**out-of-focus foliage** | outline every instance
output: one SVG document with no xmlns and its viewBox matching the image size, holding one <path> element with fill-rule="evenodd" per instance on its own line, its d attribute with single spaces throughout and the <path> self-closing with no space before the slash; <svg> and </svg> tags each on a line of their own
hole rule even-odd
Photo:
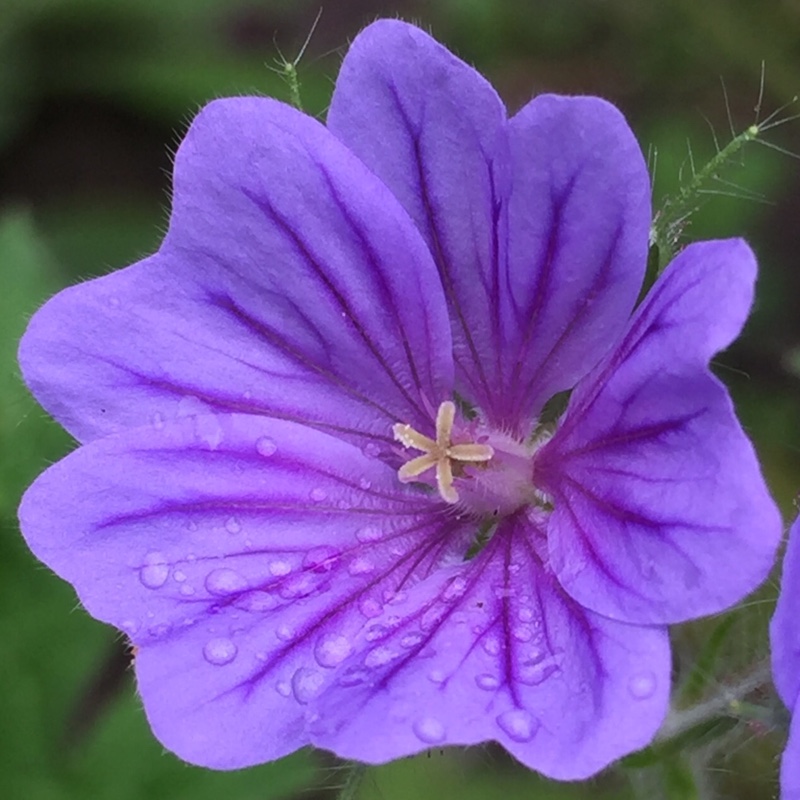
<svg viewBox="0 0 800 800">
<path fill-rule="evenodd" d="M 131 262 L 155 248 L 168 220 L 170 154 L 193 111 L 212 97 L 253 92 L 289 98 L 279 67 L 278 45 L 289 60 L 298 52 L 319 10 L 319 3 L 290 0 L 4 0 L 0 5 L 0 648 L 0 797 L 21 800 L 101 799 L 329 797 L 341 776 L 330 761 L 306 753 L 242 774 L 215 774 L 181 764 L 153 741 L 136 698 L 124 642 L 79 609 L 72 591 L 34 561 L 19 538 L 14 515 L 20 492 L 38 472 L 73 446 L 68 437 L 28 398 L 15 365 L 16 342 L 33 308 L 60 287 Z M 306 110 L 323 117 L 342 51 L 361 25 L 382 14 L 419 21 L 491 79 L 513 111 L 540 91 L 601 94 L 624 109 L 654 167 L 656 199 L 676 190 L 680 182 L 731 136 L 725 92 L 737 133 L 800 93 L 800 2 L 796 0 L 667 0 L 644 2 L 622 0 L 403 0 L 339 0 L 325 9 L 298 71 Z M 800 272 L 800 163 L 755 143 L 744 150 L 741 163 L 714 184 L 684 233 L 691 238 L 745 235 L 759 254 L 761 273 L 757 305 L 744 338 L 718 361 L 718 373 L 732 388 L 743 422 L 756 442 L 769 481 L 789 516 L 800 484 Z M 531 798 L 769 798 L 776 790 L 775 756 L 781 745 L 777 707 L 768 685 L 748 698 L 740 716 L 693 729 L 667 746 L 655 746 L 587 784 L 554 785 L 527 772 L 491 746 L 419 757 L 368 771 L 360 798 Z M 770 584 L 748 603 L 724 616 L 675 629 L 676 704 L 700 704 L 734 684 L 766 655 L 766 627 L 777 586 Z M 766 142 L 800 152 L 800 120 L 767 132 Z M 757 117 L 763 61 L 764 93 Z M 791 105 L 779 119 L 800 111 Z"/>
</svg>

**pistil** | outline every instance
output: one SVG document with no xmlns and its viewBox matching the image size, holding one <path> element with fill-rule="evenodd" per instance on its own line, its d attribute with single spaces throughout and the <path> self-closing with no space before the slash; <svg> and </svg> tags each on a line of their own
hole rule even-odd
<svg viewBox="0 0 800 800">
<path fill-rule="evenodd" d="M 421 451 L 422 455 L 414 458 L 404 464 L 398 471 L 401 482 L 409 482 L 431 469 L 435 468 L 437 488 L 442 498 L 450 504 L 458 503 L 459 495 L 454 486 L 454 466 L 457 471 L 460 464 L 488 462 L 494 455 L 494 450 L 490 445 L 473 442 L 453 444 L 452 435 L 456 409 L 452 401 L 444 401 L 439 407 L 436 420 L 436 440 L 432 439 L 420 433 L 408 424 L 397 423 L 393 427 L 394 438 L 405 447 Z"/>
</svg>

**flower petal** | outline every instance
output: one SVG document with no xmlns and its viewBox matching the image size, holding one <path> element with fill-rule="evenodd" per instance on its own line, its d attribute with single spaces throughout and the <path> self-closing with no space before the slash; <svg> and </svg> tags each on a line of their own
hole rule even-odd
<svg viewBox="0 0 800 800">
<path fill-rule="evenodd" d="M 500 173 L 492 166 L 498 152 L 505 153 L 505 108 L 495 92 L 484 78 L 417 27 L 395 20 L 382 20 L 369 26 L 355 38 L 342 64 L 327 119 L 329 129 L 368 165 L 388 186 L 415 221 L 437 263 L 446 292 L 452 319 L 459 390 L 487 409 L 495 397 L 503 342 L 498 338 L 499 312 L 496 302 L 500 283 L 497 220 L 499 206 L 508 190 L 507 158 L 501 160 Z"/>
<path fill-rule="evenodd" d="M 124 630 L 138 648 L 136 667 L 139 687 L 153 730 L 166 746 L 188 761 L 225 770 L 274 759 L 308 743 L 309 702 L 330 682 L 338 664 L 347 658 L 358 635 L 390 602 L 466 544 L 462 525 L 439 501 L 402 486 L 391 468 L 338 438 L 289 422 L 245 415 L 220 415 L 169 422 L 159 430 L 143 428 L 91 442 L 42 474 L 23 498 L 19 516 L 23 532 L 33 553 L 74 586 L 89 613 Z"/>
<path fill-rule="evenodd" d="M 639 293 L 646 266 L 650 217 L 650 181 L 643 155 L 625 119 L 615 107 L 599 98 L 543 95 L 534 99 L 509 121 L 513 189 L 505 212 L 507 229 L 506 282 L 500 286 L 503 352 L 503 422 L 510 424 L 537 417 L 546 401 L 559 391 L 572 388 L 610 348 L 623 329 Z"/>
<path fill-rule="evenodd" d="M 553 496 L 555 507 L 548 530 L 552 563 L 563 586 L 579 603 L 600 613 L 627 621 L 663 624 L 714 613 L 740 600 L 768 576 L 782 529 L 778 511 L 767 490 L 752 447 L 737 421 L 726 388 L 707 369 L 708 360 L 738 334 L 750 307 L 756 268 L 751 250 L 739 240 L 693 244 L 682 253 L 657 282 L 612 353 L 577 387 L 555 436 L 540 452 L 535 479 Z"/>
<path fill-rule="evenodd" d="M 176 156 L 173 210 L 169 231 L 158 254 L 125 270 L 62 292 L 35 315 L 20 348 L 24 377 L 42 404 L 80 440 L 182 414 L 181 401 L 189 397 L 190 412 L 204 409 L 262 413 L 309 421 L 352 435 L 380 435 L 391 444 L 391 424 L 401 421 L 423 428 L 431 425 L 432 409 L 453 390 L 450 334 L 443 291 L 433 262 L 416 229 L 387 189 L 318 122 L 278 102 L 261 98 L 238 98 L 211 103 L 197 116 Z"/>
<path fill-rule="evenodd" d="M 545 536 L 531 524 L 517 519 L 505 523 L 475 560 L 444 569 L 411 589 L 406 599 L 386 612 L 384 635 L 371 643 L 362 637 L 335 683 L 325 689 L 314 706 L 319 716 L 311 730 L 313 742 L 346 758 L 377 764 L 432 747 L 451 744 L 468 745 L 495 739 L 525 765 L 558 779 L 586 778 L 621 756 L 649 743 L 663 719 L 669 696 L 670 652 L 665 629 L 622 625 L 585 610 L 568 597 L 542 563 L 537 551 Z"/>
<path fill-rule="evenodd" d="M 800 610 L 800 517 L 792 525 L 783 563 L 780 594 L 770 628 L 773 672 L 776 687 L 785 705 L 791 709 L 800 697 L 800 627 L 797 622 L 798 614 Z"/>
</svg>

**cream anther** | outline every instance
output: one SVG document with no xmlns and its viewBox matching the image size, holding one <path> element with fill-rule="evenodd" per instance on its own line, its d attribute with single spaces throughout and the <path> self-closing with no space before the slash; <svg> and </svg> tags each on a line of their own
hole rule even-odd
<svg viewBox="0 0 800 800">
<path fill-rule="evenodd" d="M 452 443 L 452 432 L 456 410 L 453 402 L 445 401 L 439 406 L 436 422 L 436 440 L 432 439 L 420 433 L 408 424 L 394 424 L 393 429 L 395 439 L 405 447 L 421 451 L 424 454 L 410 460 L 397 471 L 401 481 L 408 482 L 432 468 L 436 468 L 436 482 L 441 497 L 447 502 L 453 504 L 458 502 L 459 496 L 454 486 L 454 464 L 487 462 L 494 456 L 494 450 L 490 445 L 477 443 Z"/>
</svg>

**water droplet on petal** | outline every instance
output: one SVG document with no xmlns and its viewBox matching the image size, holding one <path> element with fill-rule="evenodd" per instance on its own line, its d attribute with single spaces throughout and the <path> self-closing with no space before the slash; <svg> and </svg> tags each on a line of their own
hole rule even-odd
<svg viewBox="0 0 800 800">
<path fill-rule="evenodd" d="M 521 607 L 518 612 L 518 619 L 522 622 L 530 622 L 534 619 L 534 614 L 532 609 L 528 607 Z"/>
<path fill-rule="evenodd" d="M 317 670 L 305 667 L 300 667 L 293 675 L 291 681 L 292 690 L 297 701 L 302 704 L 306 704 L 312 700 L 320 690 L 324 681 L 323 675 Z"/>
<path fill-rule="evenodd" d="M 203 649 L 203 656 L 209 663 L 218 666 L 227 664 L 234 660 L 237 654 L 238 649 L 234 642 L 227 638 L 215 638 L 206 643 Z"/>
<path fill-rule="evenodd" d="M 270 438 L 265 436 L 257 439 L 256 444 L 256 450 L 261 456 L 268 457 L 273 455 L 277 450 L 277 444 Z"/>
<path fill-rule="evenodd" d="M 502 649 L 499 641 L 496 637 L 490 636 L 483 639 L 482 646 L 485 652 L 490 655 L 498 655 Z"/>
<path fill-rule="evenodd" d="M 373 598 L 366 597 L 359 602 L 359 609 L 364 616 L 368 618 L 374 618 L 379 616 L 383 613 L 383 609 L 380 603 Z"/>
<path fill-rule="evenodd" d="M 315 658 L 320 665 L 324 667 L 331 668 L 336 666 L 346 659 L 352 651 L 352 647 L 349 641 L 345 636 L 338 634 L 326 634 L 317 639 L 314 649 L 314 654 Z"/>
<path fill-rule="evenodd" d="M 186 584 L 182 584 L 180 588 L 180 593 L 182 596 L 189 597 L 195 595 L 195 589 L 191 586 Z"/>
<path fill-rule="evenodd" d="M 185 581 L 187 577 L 183 571 L 179 570 L 175 570 L 173 573 L 173 578 L 176 582 L 181 583 Z"/>
<path fill-rule="evenodd" d="M 242 527 L 238 520 L 234 517 L 230 517 L 225 523 L 225 528 L 227 532 L 234 535 L 241 532 Z"/>
<path fill-rule="evenodd" d="M 152 425 L 155 430 L 163 430 L 165 422 L 163 415 L 159 412 L 155 412 L 152 417 Z"/>
<path fill-rule="evenodd" d="M 126 620 L 120 623 L 120 628 L 125 632 L 130 635 L 134 635 L 138 631 L 140 627 L 140 623 L 135 620 Z"/>
<path fill-rule="evenodd" d="M 328 495 L 324 488 L 316 487 L 311 490 L 310 495 L 312 501 L 317 502 L 322 502 L 327 499 Z"/>
<path fill-rule="evenodd" d="M 434 683 L 441 684 L 445 682 L 446 678 L 445 674 L 441 670 L 435 669 L 428 674 L 429 680 Z"/>
<path fill-rule="evenodd" d="M 356 537 L 360 542 L 365 543 L 379 541 L 383 536 L 383 532 L 379 527 L 373 526 L 368 526 L 358 530 L 356 533 Z"/>
<path fill-rule="evenodd" d="M 372 485 L 371 481 L 365 477 L 361 477 L 359 480 L 359 485 L 361 489 L 366 491 L 370 489 Z"/>
<path fill-rule="evenodd" d="M 304 567 L 318 573 L 323 573 L 328 572 L 334 568 L 338 561 L 340 553 L 336 548 L 325 545 L 321 545 L 308 551 L 303 562 Z"/>
<path fill-rule="evenodd" d="M 376 457 L 380 454 L 381 450 L 378 444 L 370 441 L 364 446 L 363 451 L 365 455 L 372 458 Z"/>
<path fill-rule="evenodd" d="M 502 730 L 513 740 L 517 742 L 528 742 L 533 738 L 538 730 L 540 723 L 527 711 L 523 709 L 514 709 L 501 713 L 496 719 L 497 723 Z"/>
<path fill-rule="evenodd" d="M 296 636 L 294 629 L 289 626 L 285 624 L 280 624 L 276 630 L 276 637 L 283 641 L 290 641 Z"/>
<path fill-rule="evenodd" d="M 343 686 L 355 686 L 365 683 L 369 678 L 369 672 L 361 667 L 355 666 L 351 666 L 342 671 L 338 679 L 339 684 Z"/>
<path fill-rule="evenodd" d="M 164 585 L 169 575 L 169 566 L 164 555 L 158 552 L 150 552 L 145 556 L 144 563 L 140 571 L 140 581 L 146 588 L 153 589 L 157 589 Z"/>
<path fill-rule="evenodd" d="M 205 587 L 210 594 L 218 596 L 224 596 L 246 590 L 248 587 L 248 582 L 243 576 L 231 569 L 227 568 L 218 568 L 209 573 L 205 580 Z"/>
<path fill-rule="evenodd" d="M 658 682 L 652 672 L 645 672 L 634 676 L 629 680 L 628 687 L 630 693 L 635 699 L 642 700 L 650 698 L 654 693 Z"/>
<path fill-rule="evenodd" d="M 467 582 L 462 576 L 457 576 L 448 584 L 442 594 L 442 598 L 447 601 L 451 601 L 461 597 L 466 590 Z"/>
<path fill-rule="evenodd" d="M 414 733 L 422 742 L 429 744 L 437 744 L 444 741 L 446 734 L 443 724 L 438 720 L 432 717 L 424 717 L 414 722 L 412 729 Z"/>
<path fill-rule="evenodd" d="M 365 666 L 371 669 L 382 667 L 388 664 L 399 656 L 399 653 L 392 650 L 387 646 L 379 645 L 369 652 L 365 658 L 364 662 Z"/>
<path fill-rule="evenodd" d="M 519 625 L 514 627 L 512 630 L 512 635 L 518 642 L 527 642 L 531 640 L 533 634 L 530 628 L 531 627 Z"/>
<path fill-rule="evenodd" d="M 348 567 L 349 574 L 353 576 L 369 574 L 374 571 L 375 567 L 373 563 L 367 559 L 362 557 L 357 557 L 352 561 Z"/>
<path fill-rule="evenodd" d="M 237 607 L 241 607 L 245 611 L 253 613 L 262 613 L 272 610 L 278 606 L 279 602 L 274 596 L 264 591 L 252 591 L 243 596 L 237 603 Z"/>
<path fill-rule="evenodd" d="M 497 677 L 488 673 L 484 673 L 476 676 L 475 681 L 478 687 L 481 689 L 489 691 L 497 689 L 499 686 L 499 681 Z"/>
<path fill-rule="evenodd" d="M 415 647 L 423 641 L 423 634 L 418 632 L 411 632 L 401 637 L 400 642 L 401 646 L 407 649 Z"/>
<path fill-rule="evenodd" d="M 386 626 L 381 624 L 377 624 L 369 627 L 366 632 L 365 635 L 366 640 L 370 642 L 376 641 L 386 636 L 391 630 Z"/>
<path fill-rule="evenodd" d="M 291 564 L 287 561 L 281 560 L 277 560 L 270 563 L 268 568 L 270 573 L 274 576 L 278 577 L 288 575 L 292 569 Z"/>
<path fill-rule="evenodd" d="M 289 697 L 292 692 L 291 684 L 286 681 L 279 681 L 276 685 L 276 692 L 283 697 Z"/>
</svg>

